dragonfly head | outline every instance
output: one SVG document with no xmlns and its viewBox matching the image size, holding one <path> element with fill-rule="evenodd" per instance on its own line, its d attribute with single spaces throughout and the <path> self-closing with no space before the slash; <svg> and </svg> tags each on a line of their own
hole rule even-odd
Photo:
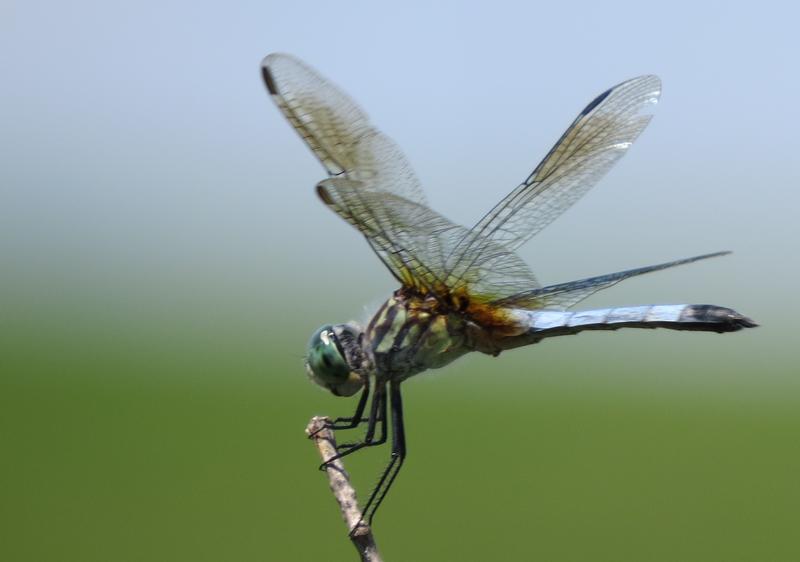
<svg viewBox="0 0 800 562">
<path fill-rule="evenodd" d="M 364 384 L 362 376 L 355 369 L 348 359 L 352 354 L 348 354 L 346 348 L 355 345 L 360 331 L 356 327 L 346 324 L 335 325 L 325 325 L 315 332 L 309 342 L 308 352 L 306 358 L 306 370 L 312 381 L 330 391 L 337 396 L 351 396 L 360 390 Z"/>
</svg>

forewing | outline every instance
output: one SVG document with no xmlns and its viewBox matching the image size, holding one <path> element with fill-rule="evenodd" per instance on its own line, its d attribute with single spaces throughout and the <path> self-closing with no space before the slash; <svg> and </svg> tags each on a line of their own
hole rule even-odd
<svg viewBox="0 0 800 562">
<path fill-rule="evenodd" d="M 625 153 L 649 122 L 652 115 L 643 115 L 640 111 L 657 103 L 662 85 L 656 76 L 642 76 L 622 83 L 606 91 L 587 105 L 528 178 L 501 201 L 473 227 L 470 233 L 455 250 L 452 273 L 457 277 L 466 274 L 487 250 L 483 247 L 488 240 L 513 250 L 550 223 L 583 196 Z"/>
<path fill-rule="evenodd" d="M 583 196 L 626 152 L 649 122 L 652 116 L 641 112 L 657 103 L 662 88 L 658 77 L 650 75 L 632 79 L 611 88 L 597 97 L 580 113 L 547 155 L 526 180 L 490 211 L 475 227 L 475 232 L 515 249 L 551 222 Z"/>
<path fill-rule="evenodd" d="M 268 55 L 262 63 L 262 73 L 269 93 L 286 118 L 319 159 L 331 176 L 344 174 L 351 179 L 362 180 L 365 173 L 376 177 L 381 173 L 393 181 L 383 184 L 379 189 L 400 195 L 417 202 L 425 203 L 425 196 L 417 179 L 401 150 L 387 137 L 381 133 L 371 124 L 367 115 L 349 96 L 310 67 L 291 55 L 279 53 Z"/>
<path fill-rule="evenodd" d="M 265 58 L 262 64 L 263 77 L 271 96 L 290 123 L 319 159 L 331 176 L 336 176 L 338 183 L 327 184 L 331 194 L 326 201 L 326 184 L 322 183 L 318 191 L 328 205 L 365 235 L 370 245 L 398 279 L 406 285 L 420 288 L 436 285 L 444 275 L 443 256 L 430 252 L 441 247 L 435 239 L 427 245 L 416 244 L 412 247 L 407 244 L 408 233 L 416 228 L 422 231 L 426 229 L 424 213 L 404 214 L 401 210 L 392 214 L 389 205 L 404 201 L 424 207 L 426 203 L 420 184 L 406 158 L 394 142 L 371 125 L 367 116 L 352 99 L 304 63 L 289 55 L 273 54 Z M 339 200 L 336 196 L 337 191 L 344 193 Z"/>
</svg>

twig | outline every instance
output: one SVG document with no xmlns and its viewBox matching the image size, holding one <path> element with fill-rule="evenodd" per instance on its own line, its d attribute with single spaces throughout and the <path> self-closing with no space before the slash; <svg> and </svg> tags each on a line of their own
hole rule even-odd
<svg viewBox="0 0 800 562">
<path fill-rule="evenodd" d="M 339 504 L 342 515 L 348 527 L 350 538 L 359 553 L 362 562 L 382 562 L 370 526 L 362 520 L 362 513 L 357 503 L 355 491 L 351 484 L 341 459 L 337 459 L 328 465 L 326 472 L 328 476 L 330 488 Z M 326 462 L 337 454 L 337 447 L 333 430 L 326 426 L 330 421 L 328 417 L 316 416 L 311 419 L 306 429 L 306 434 L 310 436 L 317 447 L 323 462 Z"/>
</svg>

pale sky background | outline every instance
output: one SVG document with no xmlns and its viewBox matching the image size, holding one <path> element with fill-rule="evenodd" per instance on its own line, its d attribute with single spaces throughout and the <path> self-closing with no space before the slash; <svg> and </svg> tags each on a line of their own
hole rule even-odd
<svg viewBox="0 0 800 562">
<path fill-rule="evenodd" d="M 76 284 L 133 301 L 222 294 L 252 301 L 279 320 L 294 315 L 306 318 L 296 332 L 306 334 L 318 324 L 362 316 L 363 305 L 378 302 L 394 288 L 389 276 L 356 233 L 316 200 L 312 188 L 325 173 L 269 100 L 258 74 L 261 58 L 274 50 L 296 54 L 350 93 L 406 152 L 438 212 L 469 225 L 527 175 L 581 108 L 605 88 L 641 73 L 660 75 L 665 88 L 653 122 L 624 159 L 589 195 L 520 251 L 543 283 L 552 283 L 719 250 L 734 250 L 732 256 L 626 283 L 590 301 L 597 305 L 695 301 L 733 306 L 764 325 L 738 342 L 729 361 L 767 362 L 777 354 L 792 358 L 800 233 L 796 134 L 799 112 L 797 10 L 788 3 L 644 3 L 268 2 L 245 3 L 159 2 L 4 2 L 0 8 L 0 261 L 4 277 L 49 288 Z M 271 336 L 296 346 L 297 334 L 276 331 Z"/>
</svg>

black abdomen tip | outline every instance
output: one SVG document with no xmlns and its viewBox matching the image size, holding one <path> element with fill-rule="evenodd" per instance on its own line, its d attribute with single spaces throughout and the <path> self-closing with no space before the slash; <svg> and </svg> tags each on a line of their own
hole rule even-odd
<svg viewBox="0 0 800 562">
<path fill-rule="evenodd" d="M 680 321 L 695 323 L 706 325 L 718 332 L 736 331 L 745 328 L 757 327 L 759 325 L 752 320 L 729 308 L 712 305 L 691 305 L 686 308 L 681 315 Z"/>
</svg>

